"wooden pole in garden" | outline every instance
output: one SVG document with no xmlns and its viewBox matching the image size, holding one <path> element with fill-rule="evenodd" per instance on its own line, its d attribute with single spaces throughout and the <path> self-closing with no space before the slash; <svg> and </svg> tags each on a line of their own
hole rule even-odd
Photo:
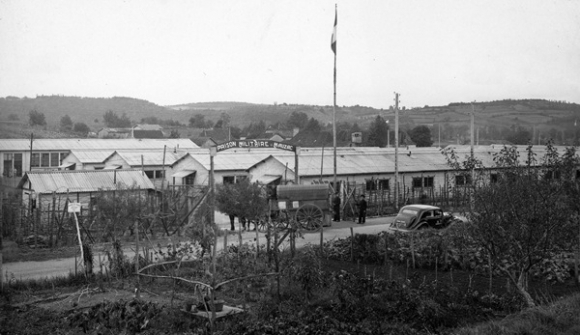
<svg viewBox="0 0 580 335">
<path fill-rule="evenodd" d="M 351 242 L 350 244 L 351 262 L 355 261 L 354 260 L 354 238 L 353 227 L 350 227 Z"/>
<path fill-rule="evenodd" d="M 575 260 L 575 270 L 576 280 L 579 285 L 580 283 L 580 275 L 579 271 L 580 255 L 580 216 L 578 213 L 576 216 L 576 220 L 578 228 L 578 249 L 576 253 Z"/>
<path fill-rule="evenodd" d="M 255 258 L 257 259 L 259 255 L 259 249 L 260 245 L 259 241 L 258 224 L 259 224 L 258 222 L 255 226 L 256 242 L 256 253 Z M 226 234 L 227 236 L 227 231 Z"/>
<path fill-rule="evenodd" d="M 56 215 L 56 192 L 53 192 L 52 212 L 50 233 L 50 244 L 53 248 L 55 243 L 54 244 L 56 238 L 53 239 L 54 231 L 55 227 Z"/>
<path fill-rule="evenodd" d="M 0 293 L 3 293 L 3 273 L 2 269 L 3 259 L 3 200 L 4 192 L 0 190 Z"/>
<path fill-rule="evenodd" d="M 139 271 L 139 221 L 137 218 L 135 221 L 135 228 L 134 226 L 135 232 L 135 264 L 136 280 L 135 297 L 136 299 L 140 299 L 140 281 L 138 273 Z M 139 208 L 140 206 L 140 197 L 139 199 Z"/>
<path fill-rule="evenodd" d="M 414 270 L 415 268 L 415 256 L 414 239 L 414 233 L 411 233 L 411 239 L 410 244 L 411 248 L 412 264 Z"/>
<path fill-rule="evenodd" d="M 322 257 L 324 252 L 323 245 L 324 242 L 323 237 L 323 226 L 324 226 L 323 222 L 321 222 L 320 227 L 320 253 Z"/>
<path fill-rule="evenodd" d="M 82 263 L 84 268 L 84 253 L 79 224 L 75 209 L 73 209 L 72 206 L 70 210 L 69 208 L 69 213 L 71 210 L 74 216 L 76 227 L 78 240 L 80 248 L 81 254 L 81 265 Z M 75 274 L 76 272 L 76 260 L 75 262 Z M 86 270 L 85 273 L 86 275 Z"/>
</svg>

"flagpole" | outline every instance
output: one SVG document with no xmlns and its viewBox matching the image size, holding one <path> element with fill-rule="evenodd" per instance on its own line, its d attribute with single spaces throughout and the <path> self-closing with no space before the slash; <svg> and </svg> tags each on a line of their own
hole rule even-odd
<svg viewBox="0 0 580 335">
<path fill-rule="evenodd" d="M 331 45 L 334 52 L 334 60 L 333 83 L 333 169 L 334 173 L 333 182 L 334 190 L 335 192 L 339 191 L 337 184 L 337 154 L 336 131 L 336 91 L 337 69 L 337 63 L 336 40 L 337 18 L 337 4 L 335 4 L 335 20 L 333 34 L 331 42 Z"/>
</svg>

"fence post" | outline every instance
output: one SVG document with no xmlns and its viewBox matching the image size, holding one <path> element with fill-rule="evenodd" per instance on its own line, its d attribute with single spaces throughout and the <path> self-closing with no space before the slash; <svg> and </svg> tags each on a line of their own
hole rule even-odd
<svg viewBox="0 0 580 335">
<path fill-rule="evenodd" d="M 384 261 L 384 265 L 386 265 L 388 257 L 388 235 L 386 234 L 384 234 L 385 244 L 385 248 Z"/>
<path fill-rule="evenodd" d="M 227 251 L 227 241 L 228 233 L 229 232 L 225 231 L 224 238 L 224 252 Z"/>
<path fill-rule="evenodd" d="M 321 224 L 320 227 L 320 249 L 321 257 L 325 256 L 324 255 L 323 242 L 323 224 Z"/>
<path fill-rule="evenodd" d="M 415 268 L 415 256 L 414 239 L 414 233 L 411 233 L 411 248 L 412 264 L 414 270 Z"/>
<path fill-rule="evenodd" d="M 351 242 L 350 244 L 351 262 L 355 261 L 354 260 L 354 238 L 353 227 L 350 227 Z"/>
</svg>

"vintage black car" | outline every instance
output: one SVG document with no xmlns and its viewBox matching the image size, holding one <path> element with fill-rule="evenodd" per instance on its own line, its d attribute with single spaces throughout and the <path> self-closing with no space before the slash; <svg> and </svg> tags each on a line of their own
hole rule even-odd
<svg viewBox="0 0 580 335">
<path fill-rule="evenodd" d="M 420 204 L 413 204 L 402 207 L 391 225 L 391 227 L 409 230 L 414 230 L 430 228 L 440 229 L 445 228 L 454 223 L 462 221 L 460 218 L 456 217 L 449 213 L 445 212 L 440 208 L 436 206 Z"/>
</svg>

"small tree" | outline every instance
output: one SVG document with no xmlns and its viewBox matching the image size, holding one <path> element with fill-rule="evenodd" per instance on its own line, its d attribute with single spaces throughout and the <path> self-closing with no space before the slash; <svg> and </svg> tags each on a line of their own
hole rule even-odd
<svg viewBox="0 0 580 335">
<path fill-rule="evenodd" d="M 39 112 L 35 110 L 31 110 L 29 113 L 29 122 L 30 126 L 40 125 L 41 126 L 45 126 L 46 124 L 45 114 Z"/>
<path fill-rule="evenodd" d="M 431 138 L 431 133 L 430 129 L 426 126 L 425 125 L 421 125 L 413 128 L 410 133 L 411 140 L 415 143 L 417 147 L 430 147 L 433 143 L 432 139 Z"/>
<path fill-rule="evenodd" d="M 90 128 L 84 123 L 80 122 L 74 124 L 73 130 L 75 133 L 79 133 L 80 135 L 85 136 L 90 132 Z"/>
<path fill-rule="evenodd" d="M 169 138 L 180 138 L 180 134 L 176 129 L 172 129 L 170 133 Z"/>
<path fill-rule="evenodd" d="M 143 195 L 141 190 L 134 188 L 127 188 L 125 189 L 119 189 L 115 191 L 101 191 L 94 200 L 95 210 L 95 217 L 96 221 L 105 234 L 105 238 L 116 242 L 122 234 L 128 230 L 132 231 L 134 224 L 134 220 L 142 214 L 144 209 L 148 207 L 147 198 Z"/>
<path fill-rule="evenodd" d="M 241 218 L 256 219 L 263 217 L 267 212 L 268 208 L 267 203 L 266 192 L 261 184 L 256 183 L 252 183 L 247 180 L 243 180 L 234 184 L 218 185 L 215 196 L 216 206 L 219 211 L 228 215 L 236 215 Z"/>
<path fill-rule="evenodd" d="M 527 156 L 524 160 L 520 159 L 518 151 L 515 147 L 506 147 L 494 157 L 494 169 L 501 171 L 501 175 L 496 182 L 482 185 L 474 189 L 472 206 L 470 215 L 471 221 L 469 233 L 478 245 L 484 248 L 489 255 L 494 267 L 504 273 L 516 288 L 528 306 L 536 306 L 526 287 L 526 279 L 532 268 L 555 254 L 562 252 L 570 246 L 570 210 L 561 181 L 552 177 L 565 167 L 556 150 L 548 143 L 545 156 L 538 162 L 531 146 L 527 150 Z"/>
<path fill-rule="evenodd" d="M 206 124 L 205 117 L 203 114 L 195 114 L 194 116 L 189 119 L 189 127 L 198 128 L 205 128 Z"/>
</svg>

